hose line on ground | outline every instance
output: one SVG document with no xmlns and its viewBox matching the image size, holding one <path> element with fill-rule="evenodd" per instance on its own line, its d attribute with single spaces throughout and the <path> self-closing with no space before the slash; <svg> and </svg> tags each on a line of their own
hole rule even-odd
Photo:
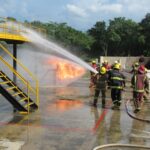
<svg viewBox="0 0 150 150">
<path fill-rule="evenodd" d="M 105 144 L 107 145 L 103 145 L 95 147 L 93 150 L 99 150 L 105 148 L 117 147 L 128 148 L 135 148 L 144 149 L 142 150 L 146 149 L 144 150 L 149 149 L 150 149 L 150 147 L 146 146 L 139 145 L 125 144 Z"/>
<path fill-rule="evenodd" d="M 128 107 L 130 100 L 128 100 L 125 104 L 126 111 L 129 116 L 134 119 L 144 122 L 150 123 L 150 120 L 139 118 L 136 117 L 130 113 Z"/>
</svg>

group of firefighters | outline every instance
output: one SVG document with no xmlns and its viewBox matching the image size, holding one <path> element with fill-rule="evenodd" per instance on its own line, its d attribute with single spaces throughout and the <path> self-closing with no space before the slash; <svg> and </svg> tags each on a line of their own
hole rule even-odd
<svg viewBox="0 0 150 150">
<path fill-rule="evenodd" d="M 90 88 L 93 87 L 95 88 L 94 101 L 93 99 L 92 106 L 97 107 L 98 98 L 101 91 L 102 99 L 102 108 L 105 108 L 105 106 L 106 100 L 105 102 L 106 97 L 106 93 L 107 89 L 111 89 L 111 97 L 113 105 L 112 104 L 112 109 L 116 109 L 119 110 L 121 103 L 122 96 L 121 98 L 121 96 L 124 89 L 126 85 L 126 78 L 122 71 L 120 71 L 121 69 L 121 65 L 119 61 L 115 61 L 111 66 L 109 65 L 107 60 L 105 60 L 100 67 L 96 63 L 96 61 L 92 61 L 92 67 L 98 71 L 98 73 L 96 74 L 91 72 L 91 77 Z M 140 111 L 142 103 L 143 103 L 143 98 L 147 98 L 146 95 L 149 94 L 149 83 L 147 75 L 146 76 L 147 71 L 146 67 L 144 65 L 144 57 L 140 57 L 137 63 L 136 61 L 132 66 L 132 71 L 128 72 L 131 73 L 132 73 L 131 84 L 132 89 L 133 87 L 133 100 L 135 108 L 134 112 L 136 113 L 139 111 Z"/>
</svg>

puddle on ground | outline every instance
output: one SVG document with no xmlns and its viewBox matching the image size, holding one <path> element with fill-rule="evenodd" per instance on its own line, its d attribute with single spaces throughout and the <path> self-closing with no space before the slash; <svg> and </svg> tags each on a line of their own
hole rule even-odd
<svg viewBox="0 0 150 150">
<path fill-rule="evenodd" d="M 63 112 L 69 110 L 73 108 L 78 108 L 82 106 L 84 104 L 79 100 L 65 99 L 58 99 L 60 100 L 56 100 L 52 105 L 51 103 L 48 107 L 48 110 L 56 109 L 58 111 Z"/>
</svg>

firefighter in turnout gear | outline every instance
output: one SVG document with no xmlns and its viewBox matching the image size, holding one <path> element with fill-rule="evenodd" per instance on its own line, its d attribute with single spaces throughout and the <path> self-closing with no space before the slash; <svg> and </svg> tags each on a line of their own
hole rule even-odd
<svg viewBox="0 0 150 150">
<path fill-rule="evenodd" d="M 135 107 L 134 113 L 135 111 L 135 113 L 139 111 L 140 111 L 141 108 L 140 108 L 143 98 L 144 93 L 144 89 L 147 89 L 146 92 L 149 93 L 149 83 L 148 78 L 145 73 L 145 68 L 144 66 L 140 66 L 138 70 L 138 73 L 134 75 L 133 76 L 131 80 L 131 82 L 133 89 L 133 98 L 135 99 L 133 99 Z"/>
<path fill-rule="evenodd" d="M 96 81 L 96 74 L 91 71 L 90 72 L 90 84 L 89 88 L 94 87 L 95 87 Z M 97 68 L 96 60 L 95 62 L 93 59 L 91 67 L 95 69 L 96 71 L 98 67 Z"/>
<path fill-rule="evenodd" d="M 122 91 L 125 86 L 125 77 L 120 71 L 120 67 L 121 67 L 120 63 L 118 63 L 114 65 L 113 70 L 110 71 L 108 77 L 109 82 L 111 90 L 111 96 L 113 104 L 112 109 L 119 109 L 119 108 L 121 104 L 121 97 Z"/>
<path fill-rule="evenodd" d="M 129 72 L 135 74 L 138 72 L 139 64 L 140 63 L 136 62 L 132 65 L 132 70 Z"/>
<path fill-rule="evenodd" d="M 96 108 L 98 99 L 100 93 L 101 91 L 102 97 L 102 106 L 104 109 L 105 105 L 106 91 L 107 87 L 107 83 L 108 77 L 106 73 L 106 68 L 105 67 L 101 67 L 100 70 L 99 74 L 97 75 L 97 79 L 95 93 L 94 97 L 93 106 L 95 106 Z"/>
</svg>

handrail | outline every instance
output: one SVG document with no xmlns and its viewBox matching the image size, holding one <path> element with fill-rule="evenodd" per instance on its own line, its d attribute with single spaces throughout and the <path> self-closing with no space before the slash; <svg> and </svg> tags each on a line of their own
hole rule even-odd
<svg viewBox="0 0 150 150">
<path fill-rule="evenodd" d="M 12 71 L 15 75 L 21 79 L 22 83 L 26 84 L 24 85 L 27 86 L 27 94 L 26 92 L 27 96 L 27 102 L 28 102 L 27 109 L 28 115 L 30 111 L 30 110 L 29 106 L 30 108 L 29 103 L 29 98 L 30 96 L 29 95 L 31 87 L 29 83 L 27 83 L 29 82 L 25 80 L 13 67 L 8 63 L 0 56 L 0 60 Z M 14 84 L 10 82 L 11 85 L 14 86 L 16 86 Z M 26 97 L 23 93 L 22 92 L 23 96 L 25 96 Z M 18 90 L 20 91 L 19 88 Z"/>
<path fill-rule="evenodd" d="M 23 77 L 12 67 L 10 67 L 12 66 L 8 63 L 0 56 L 0 60 L 5 64 L 6 64 L 6 65 L 16 76 L 20 78 L 21 82 L 22 80 L 24 84 L 27 85 L 27 80 L 23 79 L 25 78 Z M 35 90 L 30 86 L 29 86 L 32 91 L 35 92 Z"/>
<path fill-rule="evenodd" d="M 22 63 L 11 54 L 1 43 L 0 46 L 10 57 L 11 57 L 24 69 L 28 74 L 29 72 L 29 74 L 32 78 L 37 80 L 35 76 L 31 73 L 29 69 L 25 67 Z"/>
<path fill-rule="evenodd" d="M 14 71 L 13 73 L 15 74 L 15 69 L 14 69 L 10 66 L 9 66 L 10 65 L 6 63 L 5 60 L 4 61 L 0 55 L 1 62 L 2 61 L 7 65 L 8 65 L 7 67 L 11 68 L 9 69 Z M 25 85 L 26 83 L 27 87 L 28 88 L 27 82 L 20 74 L 19 75 L 17 71 L 16 73 L 16 77 L 18 74 L 19 77 L 23 79 Z M 16 86 L 13 82 L 10 82 L 10 83 L 13 87 Z M 5 76 L 3 77 L 7 80 L 9 79 Z M 21 91 L 18 87 L 17 90 L 19 90 L 21 93 Z M 22 95 L 26 97 L 23 92 Z"/>
<path fill-rule="evenodd" d="M 36 83 L 36 91 L 35 89 L 36 93 L 35 91 L 36 95 L 36 102 L 39 106 L 39 88 L 38 90 L 39 84 L 37 78 L 31 73 L 29 69 L 28 69 L 17 59 L 5 48 L 2 44 L 0 44 L 0 48 L 2 48 L 11 58 L 17 62 L 17 64 L 19 64 L 32 78 Z M 31 88 L 31 85 L 30 86 L 30 87 L 32 90 L 33 88 Z"/>
<path fill-rule="evenodd" d="M 25 83 L 26 83 L 26 81 L 16 70 L 12 67 L 10 67 L 12 66 L 8 63 L 0 56 L 0 60 L 5 64 L 6 64 L 6 65 L 17 77 L 18 75 L 20 79 Z"/>
<path fill-rule="evenodd" d="M 19 28 L 16 28 L 16 25 L 15 28 L 13 25 L 11 29 L 12 31 L 20 32 L 24 32 L 26 30 L 22 30 L 21 31 L 20 26 L 24 26 L 35 30 L 40 33 L 44 33 L 42 34 L 46 35 L 46 30 L 45 29 L 34 26 L 32 24 L 28 23 L 24 23 L 14 20 L 12 20 L 8 18 L 0 17 L 0 19 L 4 20 L 4 22 L 2 22 L 2 25 L 4 26 L 0 26 L 0 28 L 7 29 L 5 30 L 10 29 L 10 28 L 7 27 L 7 22 L 9 22 L 9 21 L 13 23 L 15 23 L 19 26 L 17 26 Z"/>
<path fill-rule="evenodd" d="M 1 22 L 0 23 L 0 28 L 4 30 L 0 31 L 0 34 L 11 34 L 5 37 L 8 38 L 9 36 L 13 36 L 12 39 L 13 40 L 15 38 L 15 40 L 19 40 L 23 41 L 22 40 L 26 42 L 29 42 L 28 39 L 22 39 L 25 38 L 21 36 L 20 32 L 25 32 L 25 28 L 24 30 L 22 29 L 21 31 L 21 26 L 26 26 L 33 29 L 37 30 L 42 33 L 43 31 L 46 31 L 40 28 L 32 26 L 31 24 L 27 24 L 23 23 L 13 20 L 12 20 L 8 18 L 0 17 Z M 33 80 L 35 81 L 36 85 L 35 84 L 36 88 L 36 102 L 39 106 L 39 88 L 38 90 L 39 84 L 38 79 L 32 74 L 30 70 L 23 65 L 22 64 L 22 63 L 13 56 L 2 44 L 0 44 L 0 48 L 1 48 L 14 60 L 21 66 L 26 73 L 28 73 L 28 74 L 32 79 Z M 9 21 L 13 24 L 10 26 L 8 26 Z M 16 36 L 18 35 L 19 37 L 14 37 L 16 34 Z M 43 33 L 47 34 L 45 32 Z M 16 25 L 17 23 L 17 27 Z M 5 38 L 4 36 L 3 38 Z"/>
</svg>

